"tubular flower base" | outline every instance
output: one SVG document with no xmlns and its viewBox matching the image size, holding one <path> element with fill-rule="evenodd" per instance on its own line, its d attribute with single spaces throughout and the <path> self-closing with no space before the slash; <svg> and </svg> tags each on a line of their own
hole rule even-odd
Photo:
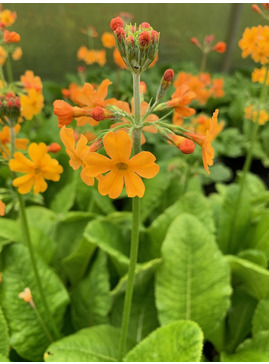
<svg viewBox="0 0 269 364">
<path fill-rule="evenodd" d="M 26 158 L 21 152 L 16 152 L 14 155 L 14 159 L 10 159 L 9 165 L 10 169 L 15 172 L 25 173 L 25 175 L 19 177 L 13 180 L 13 185 L 18 188 L 19 193 L 24 194 L 29 193 L 33 186 L 34 190 L 34 193 L 37 194 L 40 192 L 44 192 L 48 187 L 45 179 L 55 181 L 59 181 L 60 177 L 60 173 L 63 173 L 63 168 L 59 164 L 57 160 L 52 158 L 47 152 L 47 146 L 43 143 L 38 144 L 34 143 L 31 143 L 28 149 L 29 155 L 31 159 Z"/>
<path fill-rule="evenodd" d="M 211 144 L 211 143 L 214 139 L 214 137 L 216 134 L 216 130 L 218 130 L 218 122 L 217 118 L 219 111 L 220 110 L 215 110 L 211 119 L 209 127 L 205 135 L 201 135 L 194 133 L 189 132 L 184 134 L 189 137 L 196 143 L 201 146 L 202 150 L 203 165 L 208 174 L 210 174 L 208 166 L 212 166 L 213 164 L 214 154 L 214 150 Z"/>
<path fill-rule="evenodd" d="M 125 183 L 126 190 L 128 197 L 135 197 L 133 196 L 143 197 L 145 191 L 145 187 L 140 177 L 149 178 L 153 178 L 159 171 L 159 166 L 154 163 L 156 159 L 154 155 L 149 152 L 143 151 L 130 158 L 132 147 L 132 141 L 128 134 L 120 130 L 117 134 L 110 132 L 104 137 L 103 142 L 106 151 L 110 158 L 96 153 L 92 153 L 85 158 L 87 174 L 92 177 L 96 177 L 104 173 L 109 172 L 99 180 L 98 189 L 101 195 L 107 195 L 111 198 L 117 198 L 121 193 Z"/>
<path fill-rule="evenodd" d="M 94 178 L 88 176 L 85 172 L 85 168 L 86 166 L 83 160 L 90 152 L 90 148 L 91 147 L 87 146 L 88 139 L 83 135 L 80 136 L 75 147 L 75 138 L 73 130 L 64 126 L 61 128 L 60 135 L 62 141 L 66 148 L 66 151 L 70 158 L 69 164 L 75 171 L 82 166 L 82 170 L 80 176 L 84 183 L 93 187 L 94 183 Z"/>
</svg>

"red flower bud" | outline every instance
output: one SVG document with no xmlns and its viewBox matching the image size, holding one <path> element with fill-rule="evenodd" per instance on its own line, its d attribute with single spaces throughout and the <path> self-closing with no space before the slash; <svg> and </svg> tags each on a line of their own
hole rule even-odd
<svg viewBox="0 0 269 364">
<path fill-rule="evenodd" d="M 186 139 L 180 144 L 179 149 L 180 149 L 182 153 L 186 154 L 190 154 L 194 152 L 195 148 L 195 145 L 193 141 L 189 139 Z"/>
<path fill-rule="evenodd" d="M 122 39 L 123 38 L 125 38 L 125 32 L 123 28 L 122 27 L 118 27 L 115 31 L 117 37 L 120 42 Z"/>
<path fill-rule="evenodd" d="M 214 40 L 215 36 L 213 34 L 205 37 L 205 41 L 206 43 L 210 43 Z"/>
<path fill-rule="evenodd" d="M 148 46 L 151 40 L 151 36 L 150 35 L 147 31 L 143 31 L 139 36 L 139 42 L 142 47 Z"/>
<path fill-rule="evenodd" d="M 7 107 L 9 108 L 13 108 L 14 106 L 14 104 L 13 99 L 12 101 L 11 99 L 7 101 Z"/>
<path fill-rule="evenodd" d="M 14 97 L 15 96 L 12 92 L 8 92 L 6 95 L 5 99 L 9 99 Z"/>
<path fill-rule="evenodd" d="M 103 109 L 100 107 L 96 107 L 92 109 L 91 110 L 90 114 L 93 119 L 97 121 L 100 121 L 104 119 L 105 117 L 104 109 Z"/>
<path fill-rule="evenodd" d="M 0 30 L 4 30 L 5 28 L 5 23 L 1 22 L 0 23 Z"/>
<path fill-rule="evenodd" d="M 226 43 L 224 42 L 219 42 L 212 48 L 219 53 L 224 53 L 226 50 Z"/>
<path fill-rule="evenodd" d="M 153 43 L 158 42 L 159 37 L 159 33 L 157 31 L 153 30 L 151 32 L 151 39 Z"/>
<path fill-rule="evenodd" d="M 57 143 L 53 143 L 48 146 L 47 147 L 47 152 L 55 154 L 61 150 L 61 146 Z"/>
<path fill-rule="evenodd" d="M 254 4 L 252 6 L 252 10 L 259 14 L 263 13 L 261 11 L 261 10 L 258 5 Z"/>
<path fill-rule="evenodd" d="M 18 97 L 16 97 L 15 101 L 15 105 L 14 106 L 19 109 L 20 109 L 21 103 L 20 102 L 20 98 Z"/>
<path fill-rule="evenodd" d="M 123 22 L 122 18 L 118 17 L 114 18 L 113 18 L 110 23 L 110 27 L 112 31 L 115 31 L 118 27 L 122 27 L 124 26 L 124 22 Z"/>
<path fill-rule="evenodd" d="M 269 3 L 263 3 L 264 8 L 268 10 L 269 8 Z"/>
<path fill-rule="evenodd" d="M 196 37 L 193 37 L 190 39 L 191 43 L 192 43 L 197 46 L 200 47 L 200 43 Z"/>
<path fill-rule="evenodd" d="M 149 29 L 150 28 L 150 24 L 146 22 L 143 22 L 140 27 L 142 28 L 140 29 Z"/>
<path fill-rule="evenodd" d="M 90 145 L 90 152 L 95 152 L 101 148 L 103 144 L 103 140 L 101 139 L 99 139 L 97 140 Z"/>
<path fill-rule="evenodd" d="M 174 76 L 174 71 L 171 69 L 167 69 L 164 73 L 163 77 L 164 81 L 169 82 L 171 82 L 173 80 Z"/>
<path fill-rule="evenodd" d="M 128 36 L 126 39 L 126 43 L 131 45 L 132 47 L 134 44 L 134 37 L 132 36 Z"/>
</svg>

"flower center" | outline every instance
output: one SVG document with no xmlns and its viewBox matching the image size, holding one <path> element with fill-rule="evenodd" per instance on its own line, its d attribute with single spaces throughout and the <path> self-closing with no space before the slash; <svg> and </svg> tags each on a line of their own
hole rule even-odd
<svg viewBox="0 0 269 364">
<path fill-rule="evenodd" d="M 123 162 L 118 162 L 120 163 L 116 163 L 116 167 L 121 171 L 126 171 L 128 168 L 128 164 L 127 164 Z"/>
</svg>

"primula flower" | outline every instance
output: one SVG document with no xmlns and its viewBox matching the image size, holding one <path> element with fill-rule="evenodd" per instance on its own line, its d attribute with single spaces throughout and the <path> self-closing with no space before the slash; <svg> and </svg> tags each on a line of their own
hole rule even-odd
<svg viewBox="0 0 269 364">
<path fill-rule="evenodd" d="M 11 141 L 10 136 L 10 129 L 8 126 L 4 126 L 2 130 L 1 132 L 0 130 L 0 152 L 5 159 L 8 159 L 10 156 L 10 150 L 7 146 L 8 143 L 9 145 Z M 28 139 L 24 138 L 16 138 L 15 141 L 15 145 L 16 149 L 25 150 L 27 149 L 27 145 L 29 141 Z M 16 136 L 20 129 L 20 127 L 18 123 L 14 128 L 15 134 Z"/>
<path fill-rule="evenodd" d="M 209 130 L 211 121 L 211 118 L 204 114 L 201 114 L 192 119 L 192 124 L 195 128 L 196 133 L 203 135 L 206 135 L 207 130 Z M 213 139 L 215 139 L 223 129 L 224 127 L 224 121 L 222 121 L 217 124 L 213 134 Z"/>
<path fill-rule="evenodd" d="M 242 39 L 239 41 L 239 45 L 242 51 L 242 57 L 245 58 L 250 55 L 252 59 L 256 62 L 260 62 L 262 64 L 267 64 L 269 60 L 269 41 L 268 43 L 269 35 L 269 26 L 265 25 L 265 26 L 258 25 L 260 26 L 245 29 Z"/>
<path fill-rule="evenodd" d="M 5 214 L 5 208 L 6 206 L 4 202 L 0 200 L 0 216 L 4 216 Z"/>
<path fill-rule="evenodd" d="M 43 143 L 35 144 L 37 143 L 31 143 L 28 149 L 28 152 L 31 159 L 26 158 L 21 152 L 14 153 L 14 159 L 9 160 L 9 166 L 12 171 L 16 172 L 25 173 L 25 175 L 19 177 L 13 180 L 13 185 L 18 188 L 19 193 L 24 194 L 29 193 L 33 186 L 35 195 L 46 190 L 48 186 L 45 179 L 55 181 L 59 181 L 60 175 L 63 171 L 62 167 L 57 160 L 52 158 L 47 152 L 47 146 Z"/>
<path fill-rule="evenodd" d="M 42 94 L 38 92 L 34 89 L 29 89 L 27 95 L 22 95 L 20 96 L 21 106 L 21 114 L 25 119 L 30 120 L 34 117 L 32 116 L 39 114 L 43 108 L 44 104 L 44 98 Z"/>
<path fill-rule="evenodd" d="M 20 47 L 16 47 L 12 54 L 12 59 L 15 61 L 17 61 L 21 59 L 23 52 L 22 53 L 22 48 Z"/>
<path fill-rule="evenodd" d="M 34 309 L 34 305 L 33 298 L 31 292 L 31 290 L 27 287 L 26 287 L 23 292 L 21 292 L 18 296 L 19 298 L 24 300 L 27 304 L 28 302 Z"/>
<path fill-rule="evenodd" d="M 263 84 L 265 82 L 266 68 L 266 67 L 262 66 L 264 67 L 259 68 L 255 68 L 251 75 L 252 77 L 252 82 L 257 82 Z M 266 82 L 266 86 L 268 86 L 269 84 L 269 73 L 268 71 Z"/>
<path fill-rule="evenodd" d="M 224 53 L 226 50 L 226 43 L 224 42 L 219 42 L 213 47 L 213 51 L 214 50 L 219 53 Z"/>
<path fill-rule="evenodd" d="M 4 33 L 4 38 L 3 36 L 4 42 L 4 43 L 8 44 L 9 43 L 18 43 L 20 40 L 20 35 L 17 33 L 13 31 L 11 32 L 7 30 L 5 30 Z"/>
<path fill-rule="evenodd" d="M 86 115 L 91 116 L 91 112 L 89 109 L 81 108 L 76 106 L 74 107 L 62 100 L 55 100 L 53 104 L 54 110 L 54 114 L 57 116 L 58 120 L 58 125 L 59 127 L 63 127 L 65 125 L 69 125 L 75 117 L 79 117 L 84 116 Z"/>
<path fill-rule="evenodd" d="M 175 112 L 180 115 L 184 117 L 188 117 L 194 114 L 195 113 L 195 109 L 188 107 L 188 106 L 195 97 L 196 95 L 194 92 L 190 91 L 188 86 L 186 85 L 182 85 L 176 88 L 176 90 L 172 96 L 171 100 L 159 105 L 156 109 L 157 111 L 160 108 L 161 111 L 163 108 L 174 108 Z"/>
<path fill-rule="evenodd" d="M 115 39 L 113 34 L 109 32 L 104 32 L 101 38 L 101 42 L 102 41 L 104 47 L 108 48 L 112 48 L 116 46 L 116 44 Z"/>
<path fill-rule="evenodd" d="M 111 198 L 116 198 L 120 195 L 125 183 L 126 190 L 128 197 L 135 197 L 133 196 L 143 197 L 145 191 L 145 187 L 140 177 L 149 178 L 153 178 L 159 171 L 159 166 L 154 163 L 156 159 L 154 155 L 149 152 L 143 151 L 130 158 L 132 147 L 132 141 L 128 134 L 122 131 L 120 131 L 116 134 L 112 132 L 107 133 L 103 140 L 104 147 L 110 158 L 94 152 L 87 156 L 84 161 L 87 165 L 87 174 L 92 177 L 96 177 L 101 174 L 108 172 L 106 175 L 99 180 L 98 189 L 101 195 L 107 195 Z"/>
<path fill-rule="evenodd" d="M 11 26 L 15 21 L 17 16 L 16 12 L 12 12 L 8 9 L 6 9 L 0 12 L 0 23 L 2 23 L 7 27 Z"/>
<path fill-rule="evenodd" d="M 211 119 L 209 127 L 205 135 L 202 135 L 190 132 L 184 132 L 185 135 L 189 137 L 196 143 L 201 146 L 202 150 L 203 165 L 208 174 L 210 174 L 208 167 L 213 165 L 214 154 L 214 150 L 211 144 L 214 139 L 214 135 L 216 135 L 216 131 L 218 128 L 218 122 L 217 118 L 219 110 L 215 110 Z"/>
<path fill-rule="evenodd" d="M 245 118 L 254 122 L 258 122 L 260 125 L 264 125 L 269 120 L 269 116 L 268 112 L 264 109 L 259 110 L 254 109 L 253 105 L 249 105 L 249 106 L 245 108 L 244 113 L 245 111 Z"/>
<path fill-rule="evenodd" d="M 25 71 L 24 75 L 21 75 L 20 79 L 23 84 L 25 89 L 30 90 L 30 89 L 34 89 L 38 92 L 41 92 L 43 85 L 42 87 L 42 82 L 40 77 L 39 76 L 35 76 L 33 71 L 29 70 Z"/>
<path fill-rule="evenodd" d="M 60 137 L 62 141 L 66 148 L 66 151 L 70 158 L 69 163 L 72 168 L 76 170 L 82 167 L 82 170 L 80 176 L 84 183 L 92 186 L 94 183 L 94 178 L 87 175 L 86 170 L 86 165 L 84 161 L 85 157 L 90 153 L 90 148 L 91 147 L 87 146 L 88 140 L 85 135 L 80 135 L 80 136 L 75 147 L 75 138 L 73 130 L 64 126 L 61 129 L 60 133 Z"/>
</svg>

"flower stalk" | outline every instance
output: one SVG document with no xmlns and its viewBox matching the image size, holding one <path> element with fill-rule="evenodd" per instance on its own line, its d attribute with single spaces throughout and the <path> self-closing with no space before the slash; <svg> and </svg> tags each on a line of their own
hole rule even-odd
<svg viewBox="0 0 269 364">
<path fill-rule="evenodd" d="M 137 196 L 133 198 L 132 205 L 132 212 L 133 216 L 132 225 L 131 246 L 127 285 L 124 302 L 120 340 L 119 357 L 121 361 L 125 352 L 131 309 L 134 286 L 135 271 L 138 253 L 139 241 L 140 208 L 140 198 Z M 135 124 L 136 126 L 133 131 L 133 154 L 135 155 L 139 153 L 141 149 L 141 130 L 140 126 L 141 122 L 140 97 L 140 74 L 133 74 L 133 82 L 134 104 L 134 112 Z"/>
</svg>

